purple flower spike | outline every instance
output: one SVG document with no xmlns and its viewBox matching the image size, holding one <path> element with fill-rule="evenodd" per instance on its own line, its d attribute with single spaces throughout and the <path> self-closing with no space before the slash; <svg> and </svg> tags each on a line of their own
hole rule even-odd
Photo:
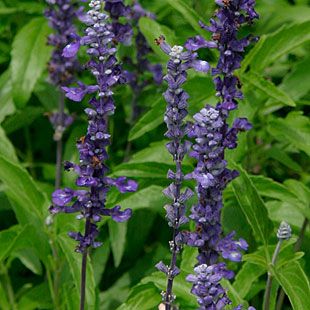
<svg viewBox="0 0 310 310">
<path fill-rule="evenodd" d="M 48 6 L 45 12 L 45 16 L 49 19 L 49 25 L 54 29 L 54 33 L 48 37 L 48 44 L 55 47 L 53 51 L 51 59 L 48 65 L 51 80 L 55 85 L 62 86 L 68 85 L 73 82 L 75 73 L 81 69 L 76 58 L 76 54 L 71 53 L 68 59 L 64 59 L 63 50 L 68 43 L 72 41 L 72 37 L 76 36 L 76 30 L 73 24 L 74 20 L 78 17 L 79 14 L 74 1 L 68 0 L 47 0 Z M 71 48 L 68 50 L 72 50 L 72 46 Z"/>
<path fill-rule="evenodd" d="M 195 140 L 190 155 L 198 161 L 195 170 L 185 177 L 196 179 L 196 190 L 199 202 L 192 207 L 190 217 L 196 224 L 195 232 L 184 232 L 180 234 L 179 238 L 190 246 L 197 247 L 199 251 L 198 259 L 198 265 L 195 269 L 196 275 L 188 278 L 193 284 L 192 293 L 197 296 L 197 300 L 201 307 L 198 309 L 222 309 L 227 305 L 231 303 L 219 282 L 220 278 L 232 279 L 233 273 L 227 269 L 224 263 L 219 263 L 220 257 L 235 262 L 240 262 L 242 258 L 242 251 L 247 249 L 248 245 L 244 239 L 234 240 L 234 232 L 223 237 L 221 222 L 221 210 L 223 206 L 223 192 L 229 182 L 238 176 L 238 171 L 228 170 L 225 158 L 225 150 L 236 148 L 238 133 L 251 129 L 251 124 L 244 118 L 236 119 L 231 127 L 226 123 L 230 111 L 238 108 L 238 99 L 242 99 L 241 84 L 238 78 L 234 75 L 234 71 L 239 68 L 244 50 L 250 43 L 249 37 L 239 39 L 237 35 L 240 25 L 251 22 L 258 17 L 254 9 L 255 1 L 251 0 L 236 1 L 232 0 L 215 0 L 220 7 L 216 13 L 216 19 L 211 20 L 211 27 L 200 23 L 203 29 L 212 32 L 213 45 L 198 36 L 189 40 L 186 45 L 191 50 L 207 47 L 211 48 L 216 46 L 220 53 L 218 64 L 212 71 L 217 97 L 221 98 L 215 107 L 208 105 L 193 117 L 195 121 L 189 128 L 187 135 Z"/>
<path fill-rule="evenodd" d="M 119 34 L 113 31 L 124 31 L 114 26 L 114 20 L 116 13 L 125 8 L 122 0 L 114 1 L 93 0 L 89 2 L 90 9 L 83 18 L 86 24 L 85 35 L 72 43 L 64 49 L 64 56 L 70 57 L 76 54 L 80 45 L 86 45 L 90 59 L 86 66 L 92 74 L 96 81 L 95 85 L 85 85 L 79 81 L 78 87 L 63 87 L 67 97 L 74 101 L 81 102 L 86 95 L 93 95 L 89 101 L 90 107 L 85 109 L 88 120 L 87 134 L 76 141 L 80 160 L 78 165 L 70 162 L 65 162 L 65 170 L 73 169 L 78 175 L 75 185 L 86 188 L 82 190 L 63 189 L 55 191 L 53 195 L 53 205 L 49 211 L 54 214 L 61 212 L 70 213 L 80 212 L 76 219 L 86 219 L 86 225 L 85 232 L 72 232 L 68 235 L 78 242 L 76 251 L 82 253 L 89 247 L 98 248 L 101 244 L 95 240 L 99 233 L 97 226 L 103 216 L 110 216 L 115 222 L 125 222 L 132 216 L 132 209 L 122 211 L 120 205 L 110 209 L 106 208 L 106 202 L 108 191 L 112 186 L 116 186 L 121 193 L 137 191 L 137 183 L 124 177 L 114 179 L 107 177 L 108 169 L 105 162 L 108 158 L 107 149 L 110 145 L 110 135 L 108 131 L 108 116 L 114 113 L 115 108 L 113 98 L 113 86 L 123 82 L 123 72 L 116 58 L 116 46 L 120 39 Z M 113 9 L 112 19 L 103 9 L 103 4 L 109 4 L 108 8 Z"/>
<path fill-rule="evenodd" d="M 167 131 L 164 135 L 171 140 L 166 146 L 168 151 L 172 156 L 176 166 L 175 172 L 170 170 L 168 172 L 168 178 L 174 181 L 162 192 L 173 201 L 165 207 L 166 213 L 166 217 L 169 226 L 173 228 L 173 239 L 170 243 L 170 247 L 172 254 L 172 258 L 169 266 L 167 270 L 163 267 L 163 263 L 158 263 L 157 268 L 167 274 L 168 281 L 167 286 L 167 291 L 163 293 L 163 301 L 170 308 L 174 300 L 172 292 L 173 278 L 179 274 L 179 270 L 176 265 L 176 258 L 180 248 L 182 238 L 179 238 L 179 234 L 180 226 L 188 222 L 185 203 L 192 196 L 192 192 L 187 188 L 182 194 L 181 190 L 184 177 L 182 170 L 182 162 L 184 157 L 188 152 L 192 144 L 185 139 L 187 128 L 186 122 L 184 120 L 188 113 L 187 109 L 188 105 L 187 101 L 189 96 L 182 87 L 187 78 L 187 70 L 192 68 L 203 73 L 209 71 L 210 65 L 205 61 L 197 60 L 197 54 L 190 51 L 185 51 L 182 46 L 175 46 L 171 47 L 165 40 L 166 39 L 162 36 L 155 41 L 160 47 L 164 53 L 168 54 L 170 58 L 167 65 L 167 74 L 164 78 L 168 85 L 168 90 L 163 94 L 167 104 L 164 120 L 167 125 Z"/>
</svg>

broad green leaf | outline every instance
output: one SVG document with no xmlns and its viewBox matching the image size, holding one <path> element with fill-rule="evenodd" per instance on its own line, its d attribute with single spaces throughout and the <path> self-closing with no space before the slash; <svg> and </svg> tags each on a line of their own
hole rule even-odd
<svg viewBox="0 0 310 310">
<path fill-rule="evenodd" d="M 161 60 L 166 61 L 168 56 L 156 45 L 154 40 L 158 38 L 160 35 L 164 35 L 168 43 L 172 45 L 176 44 L 175 40 L 175 36 L 173 31 L 167 27 L 158 23 L 158 22 L 152 19 L 144 17 L 143 17 L 139 19 L 139 28 L 142 33 L 145 37 L 149 45 L 153 50 L 159 57 Z"/>
<path fill-rule="evenodd" d="M 107 264 L 110 254 L 111 250 L 110 249 L 110 242 L 108 239 L 103 241 L 103 246 L 97 248 L 92 251 L 91 256 L 91 260 L 93 268 L 96 286 L 98 286 L 101 280 L 101 278 Z"/>
<path fill-rule="evenodd" d="M 65 257 L 71 273 L 75 288 L 75 295 L 77 299 L 79 299 L 80 293 L 81 272 L 82 254 L 74 252 L 74 247 L 76 246 L 76 242 L 68 237 L 65 233 L 57 236 L 57 242 L 62 250 Z M 86 290 L 86 305 L 87 305 L 86 309 L 91 310 L 95 309 L 96 297 L 94 276 L 91 263 L 88 257 L 87 267 Z"/>
<path fill-rule="evenodd" d="M 191 289 L 192 285 L 192 284 L 186 281 L 185 278 L 188 275 L 181 271 L 181 272 L 174 280 L 173 292 L 177 297 L 176 301 L 178 302 L 179 299 L 184 300 L 188 306 L 196 306 L 197 302 L 195 296 L 189 293 Z M 151 283 L 155 284 L 158 289 L 161 290 L 165 290 L 167 282 L 167 278 L 166 275 L 161 272 L 154 272 L 154 273 L 147 277 L 142 279 L 141 282 L 142 284 Z"/>
<path fill-rule="evenodd" d="M 289 95 L 292 99 L 296 100 L 301 98 L 309 92 L 310 88 L 310 79 L 309 74 L 310 60 L 309 56 L 297 64 L 289 74 L 285 75 L 283 80 L 279 87 L 282 91 Z"/>
<path fill-rule="evenodd" d="M 60 93 L 57 88 L 46 81 L 46 79 L 40 79 L 35 86 L 34 91 L 35 94 L 38 98 L 46 110 L 49 111 L 57 110 L 60 96 Z"/>
<path fill-rule="evenodd" d="M 163 117 L 165 110 L 165 106 L 164 99 L 162 98 L 158 98 L 155 102 L 151 109 L 142 116 L 136 123 L 134 127 L 130 130 L 128 140 L 132 141 L 139 138 L 148 132 L 154 129 L 163 123 Z"/>
<path fill-rule="evenodd" d="M 149 283 L 143 285 L 139 285 L 133 288 L 131 293 L 126 303 L 121 306 L 116 309 L 118 310 L 150 310 L 157 309 L 159 304 L 161 303 L 161 297 L 157 289 L 153 284 Z"/>
<path fill-rule="evenodd" d="M 130 163 L 137 163 L 154 162 L 168 164 L 168 163 L 172 165 L 173 163 L 172 157 L 170 153 L 168 152 L 166 148 L 166 144 L 168 143 L 168 140 L 162 140 L 164 141 L 155 142 L 151 143 L 149 147 L 145 148 L 138 152 L 132 155 L 131 160 L 130 158 Z"/>
<path fill-rule="evenodd" d="M 221 283 L 223 286 L 227 291 L 228 296 L 232 302 L 234 306 L 243 305 L 243 306 L 247 306 L 247 302 L 240 296 L 238 291 L 235 290 L 235 289 L 229 281 L 225 279 L 223 279 L 222 278 Z"/>
<path fill-rule="evenodd" d="M 258 74 L 252 71 L 249 71 L 241 76 L 241 78 L 244 82 L 248 83 L 258 89 L 265 93 L 269 98 L 272 98 L 281 103 L 285 105 L 295 107 L 296 105 L 292 99 L 284 92 L 277 87 L 270 81 L 265 79 L 265 78 Z"/>
<path fill-rule="evenodd" d="M 240 166 L 235 164 L 232 166 L 241 174 L 232 183 L 233 190 L 239 204 L 245 216 L 253 231 L 256 240 L 262 242 L 266 245 L 268 244 L 269 235 L 272 228 L 272 223 L 268 217 L 268 213 L 265 205 L 256 188 L 244 169 Z"/>
<path fill-rule="evenodd" d="M 52 306 L 52 302 L 49 289 L 47 282 L 45 282 L 41 284 L 36 286 L 31 289 L 25 294 L 23 295 L 18 303 L 18 309 L 28 310 L 39 309 L 51 309 Z"/>
<path fill-rule="evenodd" d="M 309 205 L 310 199 L 308 196 L 307 188 L 300 182 L 293 180 L 287 180 L 287 183 L 283 184 L 277 182 L 269 178 L 262 176 L 251 176 L 251 179 L 256 187 L 260 195 L 266 197 L 279 200 L 288 205 L 292 208 L 292 211 L 298 210 L 300 213 L 309 218 L 310 216 L 310 210 Z M 269 206 L 268 209 L 269 212 Z"/>
<path fill-rule="evenodd" d="M 47 36 L 50 32 L 46 19 L 42 17 L 32 19 L 32 20 L 24 26 L 16 36 L 13 43 L 12 52 L 12 61 L 11 65 L 12 73 L 13 97 L 16 106 L 21 108 L 26 104 L 30 97 L 36 83 L 45 68 L 50 57 L 51 47 L 47 46 L 46 41 Z"/>
<path fill-rule="evenodd" d="M 16 155 L 15 150 L 12 144 L 7 137 L 1 126 L 0 129 L 0 154 L 1 154 L 7 158 L 9 158 L 14 162 L 18 162 L 17 156 Z"/>
<path fill-rule="evenodd" d="M 200 16 L 198 14 L 194 9 L 184 2 L 180 0 L 165 0 L 166 2 L 181 14 L 184 18 L 192 27 L 196 32 L 202 35 L 205 35 L 206 33 L 199 25 L 199 21 L 205 20 Z"/>
<path fill-rule="evenodd" d="M 308 118 L 304 116 L 299 112 L 290 112 L 285 119 L 279 118 L 270 121 L 267 129 L 272 136 L 276 139 L 282 142 L 289 143 L 299 150 L 305 152 L 310 157 L 310 122 Z"/>
<path fill-rule="evenodd" d="M 6 118 L 2 125 L 6 133 L 9 134 L 23 127 L 29 126 L 30 125 L 39 117 L 43 115 L 44 109 L 41 107 L 39 107 L 28 106 L 23 109 L 19 110 L 14 114 Z"/>
<path fill-rule="evenodd" d="M 111 219 L 108 223 L 109 231 L 109 236 L 111 243 L 111 247 L 113 255 L 114 260 L 114 264 L 116 268 L 120 265 L 125 249 L 126 243 L 127 226 L 127 222 L 122 223 L 118 223 L 112 220 Z"/>
<path fill-rule="evenodd" d="M 283 150 L 278 147 L 274 146 L 273 146 L 268 150 L 266 151 L 266 155 L 271 158 L 277 161 L 296 172 L 301 173 L 303 170 L 299 163 L 295 161 Z"/>
<path fill-rule="evenodd" d="M 35 238 L 28 236 L 33 245 L 34 248 L 39 249 L 38 254 L 42 261 L 46 262 L 50 251 L 50 247 L 45 225 L 45 219 L 48 213 L 49 202 L 43 193 L 39 191 L 30 175 L 19 165 L 11 161 L 0 154 L 0 179 L 5 186 L 5 192 L 9 198 L 17 219 L 21 225 L 30 225 L 34 232 Z"/>
<path fill-rule="evenodd" d="M 182 256 L 182 260 L 180 266 L 181 270 L 188 274 L 192 273 L 195 266 L 197 262 L 198 250 L 197 248 L 191 247 L 186 247 L 183 249 Z"/>
<path fill-rule="evenodd" d="M 113 169 L 112 176 L 120 176 L 125 175 L 130 178 L 150 178 L 155 179 L 157 178 L 162 179 L 166 179 L 167 173 L 169 169 L 175 170 L 175 165 L 169 165 L 161 163 L 152 162 L 138 163 L 134 163 L 128 162 L 130 163 L 125 163 L 118 166 Z M 192 169 L 191 166 L 183 165 L 181 170 L 185 173 L 189 173 Z"/>
<path fill-rule="evenodd" d="M 156 211 L 162 210 L 164 206 L 167 201 L 162 192 L 164 188 L 156 185 L 152 185 L 148 187 L 141 190 L 139 190 L 128 197 L 119 200 L 114 204 L 120 204 L 123 209 L 130 208 L 135 211 L 141 209 L 146 209 Z M 112 205 L 108 206 L 112 208 Z"/>
<path fill-rule="evenodd" d="M 245 263 L 244 263 L 242 267 L 236 276 L 235 280 L 233 284 L 234 289 L 236 290 L 241 298 L 246 298 L 247 295 L 250 291 L 253 284 L 259 280 L 257 279 L 267 271 L 261 267 L 261 266 L 247 262 Z"/>
<path fill-rule="evenodd" d="M 290 263 L 286 265 L 280 269 L 275 269 L 274 272 L 276 278 L 285 292 L 289 299 L 294 310 L 301 310 L 310 309 L 310 288 L 309 281 L 307 277 L 299 263 L 295 261 Z"/>
<path fill-rule="evenodd" d="M 282 56 L 288 53 L 299 46 L 309 41 L 310 37 L 310 21 L 305 21 L 307 22 L 290 25 L 286 25 L 282 27 L 274 33 L 262 36 L 259 42 L 250 52 L 245 58 L 243 62 L 243 71 L 250 65 L 252 71 L 259 72 L 267 66 L 277 60 Z"/>
<path fill-rule="evenodd" d="M 7 70 L 1 75 L 0 80 L 0 124 L 4 120 L 6 116 L 13 114 L 15 112 L 15 108 L 14 103 L 12 97 L 12 85 L 10 75 L 11 75 L 10 70 Z"/>
<path fill-rule="evenodd" d="M 23 264 L 26 267 L 30 270 L 35 274 L 40 275 L 42 275 L 42 271 L 43 272 L 41 263 L 37 255 L 36 251 L 30 248 L 24 248 L 14 251 L 13 255 L 19 259 Z"/>
<path fill-rule="evenodd" d="M 284 185 L 298 198 L 304 205 L 309 207 L 310 205 L 310 189 L 303 183 L 294 179 L 289 179 L 284 181 Z"/>
<path fill-rule="evenodd" d="M 27 226 L 23 227 L 16 225 L 17 226 L 13 226 L 6 230 L 1 231 L 0 234 L 0 260 L 1 262 L 7 258 L 11 253 L 14 248 L 15 245 L 25 232 L 27 228 Z"/>
</svg>

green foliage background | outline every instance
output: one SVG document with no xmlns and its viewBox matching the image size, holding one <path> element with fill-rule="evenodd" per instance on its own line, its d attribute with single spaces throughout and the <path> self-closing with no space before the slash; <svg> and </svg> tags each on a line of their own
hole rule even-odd
<svg viewBox="0 0 310 310">
<path fill-rule="evenodd" d="M 240 266 L 230 265 L 238 274 L 232 283 L 224 282 L 235 305 L 249 303 L 261 310 L 267 271 L 274 275 L 271 310 L 275 308 L 277 290 L 281 285 L 288 297 L 284 309 L 310 310 L 310 290 L 308 278 L 310 274 L 310 234 L 307 228 L 301 247 L 297 252 L 295 243 L 306 220 L 310 218 L 309 162 L 310 150 L 310 126 L 308 117 L 310 80 L 309 69 L 310 9 L 306 0 L 257 0 L 257 9 L 262 18 L 250 29 L 243 29 L 244 33 L 250 32 L 261 37 L 256 47 L 249 49 L 238 74 L 242 82 L 246 98 L 233 116 L 248 117 L 254 126 L 253 130 L 241 136 L 238 149 L 226 154 L 232 167 L 236 165 L 241 174 L 225 192 L 225 207 L 223 211 L 223 226 L 225 233 L 234 230 L 251 245 Z M 54 179 L 55 145 L 52 138 L 53 131 L 44 113 L 57 109 L 58 93 L 47 81 L 46 63 L 50 56 L 51 48 L 46 46 L 46 36 L 51 32 L 43 16 L 44 1 L 24 0 L 0 0 L 0 266 L 0 309 L 78 309 L 81 256 L 74 252 L 74 242 L 65 235 L 68 230 L 82 229 L 82 225 L 72 215 L 59 215 L 52 226 L 46 225 Z M 105 246 L 93 251 L 89 260 L 87 291 L 87 309 L 149 310 L 156 309 L 161 300 L 160 292 L 165 286 L 165 278 L 153 268 L 156 262 L 169 258 L 168 244 L 171 234 L 164 218 L 165 199 L 161 192 L 167 184 L 166 173 L 174 164 L 165 149 L 163 116 L 165 104 L 161 96 L 166 86 L 149 85 L 138 98 L 141 114 L 134 123 L 130 122 L 132 94 L 130 88 L 120 87 L 116 92 L 117 111 L 110 124 L 113 139 L 110 162 L 111 174 L 128 176 L 139 181 L 139 192 L 123 196 L 111 191 L 108 206 L 117 204 L 134 209 L 134 217 L 127 223 L 117 224 L 107 219 L 102 224 L 100 237 Z M 163 33 L 171 44 L 183 44 L 188 37 L 200 34 L 208 38 L 208 34 L 199 28 L 198 19 L 207 23 L 215 7 L 212 0 L 144 0 L 143 7 L 157 14 L 157 21 L 141 18 L 139 26 L 153 49 L 152 61 L 164 64 L 167 59 L 153 43 L 154 38 Z M 211 77 L 191 72 L 186 88 L 191 97 L 189 109 L 191 116 L 207 103 L 216 103 Z M 195 251 L 185 248 L 180 263 L 182 272 L 176 281 L 174 291 L 181 309 L 197 309 L 197 304 L 184 277 L 191 272 L 195 262 Z M 68 109 L 76 114 L 75 122 L 66 133 L 64 159 L 77 160 L 75 141 L 85 132 L 86 120 L 82 112 L 86 104 L 67 102 Z M 294 237 L 283 246 L 277 265 L 273 268 L 270 264 L 276 241 L 275 231 L 283 219 L 292 226 Z M 200 56 L 214 65 L 217 54 L 203 51 Z M 64 176 L 64 186 L 72 186 L 75 176 L 67 172 Z M 120 49 L 119 55 L 135 55 L 135 47 Z M 129 161 L 124 162 L 125 150 L 130 141 L 132 148 Z M 184 169 L 191 170 L 194 162 L 186 160 Z"/>
</svg>

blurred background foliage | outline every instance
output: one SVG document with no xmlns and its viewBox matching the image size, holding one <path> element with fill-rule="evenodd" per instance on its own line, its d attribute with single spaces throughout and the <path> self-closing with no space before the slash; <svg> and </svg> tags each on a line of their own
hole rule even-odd
<svg viewBox="0 0 310 310">
<path fill-rule="evenodd" d="M 310 217 L 309 162 L 310 151 L 309 96 L 310 81 L 309 70 L 310 9 L 306 0 L 257 0 L 257 10 L 262 18 L 250 29 L 242 29 L 243 34 L 250 33 L 260 36 L 260 41 L 254 48 L 250 47 L 238 73 L 245 93 L 245 99 L 233 116 L 249 117 L 254 129 L 240 137 L 238 149 L 227 154 L 230 164 L 237 165 L 241 174 L 225 192 L 225 207 L 223 211 L 223 227 L 226 232 L 234 230 L 251 245 L 243 264 L 230 266 L 238 274 L 232 283 L 224 282 L 235 305 L 248 302 L 259 309 L 263 306 L 263 295 L 267 270 L 275 276 L 272 292 L 272 309 L 275 309 L 277 290 L 281 284 L 287 296 L 283 309 L 310 310 L 310 291 L 308 277 L 310 273 L 310 234 L 306 227 Z M 82 228 L 72 215 L 59 215 L 51 226 L 46 225 L 51 194 L 53 190 L 55 163 L 55 146 L 52 127 L 44 113 L 57 109 L 59 93 L 48 82 L 46 65 L 52 49 L 46 45 L 46 36 L 51 32 L 43 15 L 45 1 L 23 0 L 0 0 L 0 243 L 0 309 L 78 309 L 81 255 L 74 253 L 74 243 L 65 235 L 68 230 Z M 166 173 L 174 164 L 165 149 L 163 114 L 166 106 L 161 95 L 167 86 L 148 85 L 138 97 L 139 115 L 137 119 L 132 118 L 132 90 L 128 87 L 119 87 L 115 94 L 117 112 L 111 119 L 112 144 L 109 163 L 112 175 L 124 175 L 140 182 L 138 192 L 120 197 L 115 191 L 110 193 L 108 206 L 118 203 L 135 211 L 129 223 L 117 224 L 109 220 L 102 223 L 100 238 L 105 244 L 92 252 L 89 264 L 87 291 L 88 309 L 137 309 L 141 310 L 156 309 L 161 300 L 160 292 L 165 286 L 165 279 L 155 271 L 154 265 L 161 259 L 169 258 L 168 242 L 172 236 L 164 217 L 165 199 L 161 192 L 167 184 Z M 181 45 L 191 36 L 198 34 L 210 38 L 197 24 L 200 19 L 207 24 L 215 8 L 212 0 L 141 0 L 142 6 L 157 15 L 156 21 L 143 17 L 138 24 L 153 50 L 149 60 L 165 65 L 166 57 L 153 42 L 155 37 L 164 34 L 170 43 Z M 190 96 L 190 114 L 195 113 L 207 103 L 216 104 L 211 77 L 191 72 L 186 88 Z M 176 280 L 174 289 L 180 309 L 197 309 L 195 298 L 189 293 L 191 285 L 185 282 L 185 275 L 191 272 L 195 262 L 195 250 L 186 248 L 180 262 L 182 273 Z M 77 160 L 75 142 L 86 130 L 86 120 L 83 111 L 88 102 L 81 104 L 67 101 L 67 109 L 75 115 L 75 122 L 65 133 L 64 160 Z M 270 268 L 270 257 L 277 241 L 274 232 L 283 219 L 292 226 L 294 238 L 283 247 L 276 268 Z M 202 50 L 199 56 L 214 65 L 217 58 L 214 51 Z M 134 58 L 135 46 L 120 48 L 119 57 L 129 56 Z M 74 174 L 64 173 L 64 186 L 73 186 Z M 194 162 L 187 158 L 184 169 L 191 170 Z M 82 72 L 80 78 L 84 80 L 89 79 Z"/>
</svg>

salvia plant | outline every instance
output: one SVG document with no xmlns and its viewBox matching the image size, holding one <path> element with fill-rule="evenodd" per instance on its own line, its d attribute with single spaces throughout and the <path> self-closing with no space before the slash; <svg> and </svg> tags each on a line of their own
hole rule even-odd
<svg viewBox="0 0 310 310">
<path fill-rule="evenodd" d="M 0 309 L 163 310 L 255 310 L 310 309 L 309 234 L 309 119 L 305 116 L 309 99 L 308 67 L 309 63 L 308 49 L 310 28 L 307 1 L 203 0 L 48 0 L 44 1 L 24 0 L 0 1 L 0 300 Z"/>
<path fill-rule="evenodd" d="M 123 14 L 125 7 L 122 1 L 115 2 L 95 1 L 90 1 L 89 5 L 90 9 L 84 18 L 86 26 L 85 35 L 66 46 L 63 52 L 64 57 L 72 58 L 76 55 L 81 45 L 88 46 L 87 53 L 90 57 L 87 67 L 97 81 L 95 85 L 86 85 L 81 82 L 78 83 L 78 87 L 63 87 L 67 97 L 72 100 L 78 102 L 82 101 L 85 95 L 89 94 L 93 95 L 89 102 L 91 107 L 84 110 L 88 118 L 88 126 L 86 135 L 80 138 L 77 144 L 80 162 L 76 164 L 69 162 L 65 163 L 65 170 L 74 170 L 77 174 L 76 185 L 88 190 L 75 190 L 68 188 L 57 190 L 53 193 L 53 205 L 50 209 L 51 214 L 55 214 L 60 212 L 69 213 L 79 212 L 78 220 L 85 219 L 85 233 L 75 232 L 69 232 L 69 236 L 78 242 L 76 251 L 83 254 L 81 289 L 81 308 L 84 308 L 86 267 L 88 247 L 97 247 L 102 244 L 95 240 L 99 232 L 97 226 L 103 216 L 110 216 L 117 222 L 122 222 L 128 220 L 132 213 L 131 209 L 121 210 L 120 205 L 110 209 L 106 208 L 106 196 L 111 186 L 117 187 L 121 193 L 136 191 L 137 185 L 134 181 L 128 180 L 124 177 L 112 178 L 107 176 L 108 168 L 106 164 L 108 157 L 107 148 L 110 143 L 110 135 L 108 129 L 108 116 L 114 113 L 115 108 L 113 100 L 113 85 L 124 82 L 123 73 L 115 56 L 117 43 L 126 40 L 127 26 L 113 21 L 117 14 Z M 110 15 L 106 14 L 104 10 L 111 11 Z"/>
</svg>

